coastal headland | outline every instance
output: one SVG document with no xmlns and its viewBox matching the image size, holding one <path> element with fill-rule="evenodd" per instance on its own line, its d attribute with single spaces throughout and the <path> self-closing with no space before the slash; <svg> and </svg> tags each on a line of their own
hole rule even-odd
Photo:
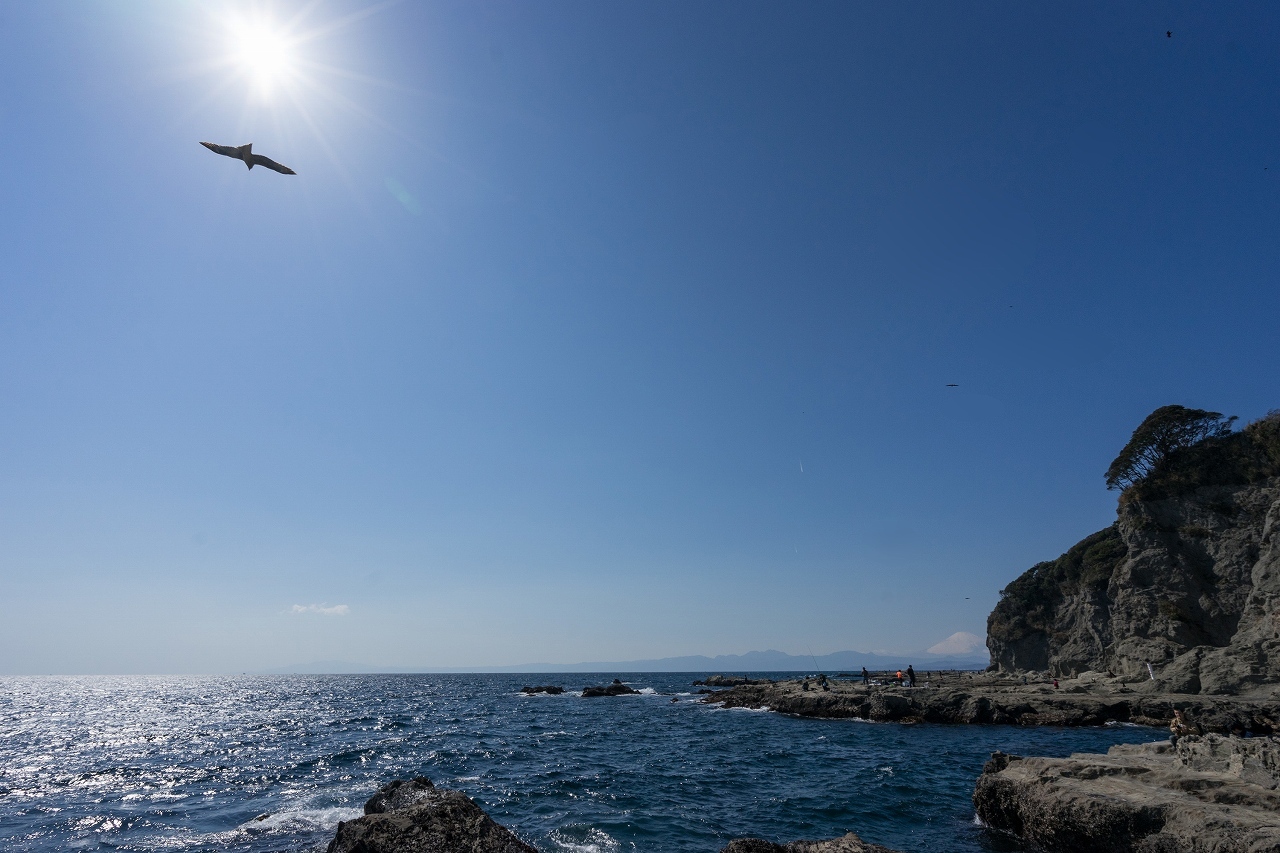
<svg viewBox="0 0 1280 853">
<path fill-rule="evenodd" d="M 1154 690 L 1159 683 L 1131 681 L 1085 673 L 1079 678 L 1059 680 L 1058 686 L 995 673 L 931 672 L 926 687 L 922 676 L 915 688 L 832 679 L 824 691 L 814 679 L 760 681 L 734 686 L 706 695 L 702 701 L 728 708 L 764 709 L 796 716 L 835 719 L 858 719 L 882 722 L 1010 725 L 1099 726 L 1114 722 L 1167 727 L 1176 708 L 1187 714 L 1206 732 L 1269 734 L 1280 730 L 1280 706 L 1274 688 L 1262 687 L 1247 694 L 1231 695 L 1180 694 Z"/>
</svg>

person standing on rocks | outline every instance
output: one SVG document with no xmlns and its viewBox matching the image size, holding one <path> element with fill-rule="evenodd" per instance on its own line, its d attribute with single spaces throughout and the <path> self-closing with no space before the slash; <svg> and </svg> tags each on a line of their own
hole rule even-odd
<svg viewBox="0 0 1280 853">
<path fill-rule="evenodd" d="M 908 686 L 915 689 L 916 683 L 916 676 L 912 665 L 908 665 L 907 672 Z"/>
<path fill-rule="evenodd" d="M 1181 710 L 1175 709 L 1173 713 L 1173 718 L 1170 724 L 1170 745 L 1175 747 L 1180 738 L 1189 735 L 1196 734 L 1196 729 L 1186 718 Z"/>
<path fill-rule="evenodd" d="M 869 673 L 865 666 L 861 670 L 862 679 L 864 686 L 869 687 Z"/>
</svg>

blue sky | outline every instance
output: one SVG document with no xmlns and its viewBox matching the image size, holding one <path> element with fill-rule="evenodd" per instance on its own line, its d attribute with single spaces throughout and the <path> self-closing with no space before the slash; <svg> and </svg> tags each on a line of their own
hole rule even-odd
<svg viewBox="0 0 1280 853">
<path fill-rule="evenodd" d="M 1279 13 L 1272 4 L 594 3 L 208 3 L 11 3 L 0 6 L 0 400 L 0 672 L 222 672 L 332 659 L 384 666 L 475 666 L 751 651 L 919 650 L 959 630 L 981 634 L 1002 585 L 1112 520 L 1115 502 L 1101 475 L 1138 421 L 1171 402 L 1254 418 L 1279 405 Z M 288 44 L 288 58 L 263 80 L 242 54 L 245 27 Z M 291 178 L 210 154 L 198 141 L 253 145 L 299 172 Z"/>
</svg>

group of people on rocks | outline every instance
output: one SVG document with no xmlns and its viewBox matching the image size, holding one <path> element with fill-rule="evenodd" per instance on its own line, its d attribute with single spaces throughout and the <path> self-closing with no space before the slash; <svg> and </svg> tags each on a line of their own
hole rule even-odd
<svg viewBox="0 0 1280 853">
<path fill-rule="evenodd" d="M 916 674 L 912 665 L 909 665 L 905 672 L 900 669 L 895 672 L 895 680 L 898 686 L 902 686 L 905 680 L 907 686 L 914 688 L 916 685 Z M 861 670 L 862 683 L 868 687 L 871 683 L 871 677 L 865 665 Z"/>
</svg>

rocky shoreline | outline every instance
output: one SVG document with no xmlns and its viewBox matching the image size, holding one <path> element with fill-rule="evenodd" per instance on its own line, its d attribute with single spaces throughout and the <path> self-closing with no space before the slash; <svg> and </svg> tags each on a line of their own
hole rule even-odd
<svg viewBox="0 0 1280 853">
<path fill-rule="evenodd" d="M 1086 672 L 1079 678 L 1059 680 L 1057 688 L 1051 683 L 1022 683 L 1021 679 L 987 673 L 945 673 L 913 688 L 893 684 L 867 685 L 852 681 L 828 681 L 828 690 L 801 679 L 742 684 L 707 695 L 701 701 L 729 708 L 768 709 L 778 713 L 806 717 L 913 723 L 1097 726 L 1109 723 L 1130 723 L 1163 727 L 1169 724 L 1174 708 L 1188 714 L 1206 732 L 1267 735 L 1280 730 L 1280 704 L 1274 686 L 1263 686 L 1246 695 L 1232 696 L 1155 692 L 1156 683 L 1105 677 Z"/>
<path fill-rule="evenodd" d="M 1272 738 L 1240 738 L 1209 735 L 1182 738 L 1174 748 L 1166 742 L 1112 747 L 1106 755 L 1076 754 L 1067 759 L 1029 758 L 994 753 L 976 784 L 974 799 L 976 814 L 986 826 L 1009 834 L 1045 853 L 1072 853 L 1087 850 L 1145 853 L 1274 853 L 1280 849 L 1280 745 Z"/>
<path fill-rule="evenodd" d="M 1026 758 L 995 752 L 977 781 L 972 799 L 977 817 L 990 831 L 1007 835 L 1042 853 L 1101 851 L 1112 853 L 1272 853 L 1280 849 L 1280 740 L 1211 735 L 1182 737 L 1174 747 L 1166 742 L 1114 746 L 1105 754 L 1075 754 L 1068 758 Z M 364 805 L 364 817 L 340 823 L 326 853 L 537 853 L 535 848 L 493 820 L 463 792 L 436 788 L 427 778 L 387 783 Z M 756 838 L 731 840 L 719 853 L 895 853 L 891 849 L 866 842 L 852 832 L 838 838 L 782 843 Z"/>
<path fill-rule="evenodd" d="M 536 849 L 496 822 L 465 794 L 455 790 L 438 789 L 425 776 L 409 780 L 396 780 L 385 785 L 366 802 L 363 817 L 340 823 L 325 853 L 537 853 Z M 888 848 L 863 842 L 856 834 L 850 833 L 838 838 L 819 841 L 798 841 L 780 844 L 757 838 L 733 839 L 720 853 L 896 853 Z"/>
</svg>

